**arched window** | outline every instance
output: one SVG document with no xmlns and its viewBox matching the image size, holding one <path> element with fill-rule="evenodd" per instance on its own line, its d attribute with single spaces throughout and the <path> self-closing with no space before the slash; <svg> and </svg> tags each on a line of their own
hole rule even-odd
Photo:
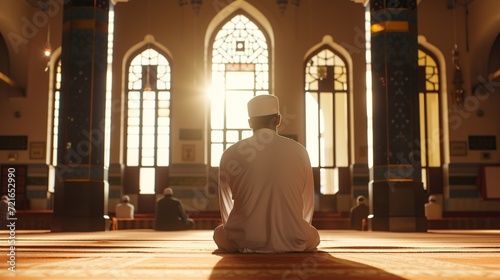
<svg viewBox="0 0 500 280">
<path fill-rule="evenodd" d="M 427 188 L 429 177 L 429 168 L 436 167 L 440 168 L 442 164 L 441 145 L 441 137 L 440 118 L 441 114 L 440 97 L 440 76 L 439 69 L 436 58 L 428 51 L 420 46 L 418 53 L 419 81 L 420 134 L 421 154 L 422 176 L 422 180 L 425 188 Z"/>
<path fill-rule="evenodd" d="M 269 94 L 269 51 L 266 37 L 259 27 L 247 16 L 242 14 L 237 14 L 224 24 L 219 30 L 213 40 L 211 61 L 212 69 L 211 110 L 210 120 L 211 124 L 211 145 L 210 150 L 211 154 L 210 158 L 211 166 L 218 166 L 223 151 L 232 144 L 252 134 L 250 128 L 249 130 L 246 104 L 254 95 Z"/>
<path fill-rule="evenodd" d="M 306 115 L 306 147 L 309 153 L 313 168 L 319 168 L 321 194 L 335 194 L 339 189 L 339 167 L 349 167 L 349 157 L 348 150 L 349 145 L 348 98 L 348 71 L 345 60 L 329 47 L 324 47 L 313 53 L 306 59 L 305 70 L 305 93 Z"/>
<path fill-rule="evenodd" d="M 171 82 L 171 71 L 170 64 L 166 57 L 153 48 L 148 48 L 143 50 L 131 59 L 128 65 L 125 122 L 125 162 L 127 167 L 137 167 L 139 172 L 139 191 L 143 194 L 155 194 L 155 187 L 156 167 L 169 166 L 170 150 L 170 114 Z"/>
</svg>

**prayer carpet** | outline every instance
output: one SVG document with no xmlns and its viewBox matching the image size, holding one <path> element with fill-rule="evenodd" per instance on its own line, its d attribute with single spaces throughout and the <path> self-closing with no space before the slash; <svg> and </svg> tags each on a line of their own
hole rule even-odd
<svg viewBox="0 0 500 280">
<path fill-rule="evenodd" d="M 228 280 L 279 279 L 299 280 L 314 279 L 500 279 L 500 230 L 469 231 L 431 231 L 424 233 L 362 232 L 347 230 L 320 230 L 321 242 L 316 253 L 261 254 L 239 254 L 218 252 L 210 230 L 200 230 L 169 232 L 159 232 L 151 230 L 119 230 L 115 231 L 73 233 L 53 233 L 42 231 L 17 231 L 15 237 L 15 251 L 9 243 L 9 232 L 0 231 L 0 279 L 190 279 L 224 279 Z"/>
</svg>

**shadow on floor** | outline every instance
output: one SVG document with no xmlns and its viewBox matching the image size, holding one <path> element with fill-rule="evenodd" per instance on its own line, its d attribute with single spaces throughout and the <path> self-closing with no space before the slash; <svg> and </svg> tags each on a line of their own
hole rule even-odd
<svg viewBox="0 0 500 280">
<path fill-rule="evenodd" d="M 405 279 L 371 266 L 335 257 L 329 253 L 321 251 L 310 253 L 303 253 L 263 254 L 221 253 L 215 250 L 214 254 L 222 257 L 214 267 L 209 279 L 223 279 L 228 280 L 235 279 L 239 280 L 262 279 L 272 279 L 295 280 L 315 279 L 319 280 L 324 279 L 342 279 L 347 276 L 350 279 Z"/>
</svg>

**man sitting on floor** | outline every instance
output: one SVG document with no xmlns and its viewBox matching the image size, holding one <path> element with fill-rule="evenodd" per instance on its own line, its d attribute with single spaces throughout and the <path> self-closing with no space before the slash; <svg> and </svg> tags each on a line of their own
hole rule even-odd
<svg viewBox="0 0 500 280">
<path fill-rule="evenodd" d="M 360 230 L 367 230 L 366 227 L 366 219 L 368 218 L 369 212 L 370 210 L 368 205 L 366 205 L 364 196 L 361 195 L 357 197 L 356 202 L 357 200 L 357 205 L 351 208 L 349 215 L 349 217 L 350 225 L 351 229 Z"/>
<path fill-rule="evenodd" d="M 248 103 L 249 124 L 253 131 L 253 135 L 230 146 L 223 154 L 220 162 L 219 183 L 220 206 L 223 224 L 217 227 L 214 232 L 214 240 L 220 250 L 229 251 L 270 253 L 275 252 L 291 252 L 314 251 L 320 242 L 319 233 L 311 224 L 314 211 L 314 196 L 313 175 L 309 157 L 305 147 L 293 140 L 277 134 L 277 127 L 280 123 L 278 98 L 273 95 L 267 94 L 254 97 Z"/>
<path fill-rule="evenodd" d="M 177 199 L 173 197 L 173 192 L 172 188 L 168 187 L 164 189 L 164 196 L 156 201 L 155 230 L 161 230 L 165 231 L 174 230 L 186 230 L 194 228 L 194 221 L 188 217 L 185 211 L 181 202 Z"/>
<path fill-rule="evenodd" d="M 135 206 L 130 203 L 130 198 L 127 194 L 122 197 L 121 203 L 117 204 L 115 208 L 115 214 L 116 218 L 121 219 L 133 219 L 134 217 L 134 207 Z"/>
<path fill-rule="evenodd" d="M 430 195 L 428 199 L 428 203 L 425 204 L 425 215 L 427 219 L 442 219 L 442 207 L 441 205 L 437 203 L 436 198 L 434 195 Z"/>
</svg>

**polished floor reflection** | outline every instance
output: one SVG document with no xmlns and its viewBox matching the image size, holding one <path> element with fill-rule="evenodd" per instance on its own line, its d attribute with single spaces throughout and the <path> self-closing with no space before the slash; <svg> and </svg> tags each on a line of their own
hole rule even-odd
<svg viewBox="0 0 500 280">
<path fill-rule="evenodd" d="M 74 233 L 52 233 L 44 231 L 17 231 L 15 238 L 15 273 L 9 270 L 9 256 L 12 245 L 8 243 L 9 231 L 0 232 L 1 265 L 0 278 L 33 279 L 239 279 L 412 279 L 500 279 L 500 230 L 464 231 L 430 231 L 426 233 L 362 232 L 346 230 L 320 230 L 322 241 L 316 253 L 266 254 L 230 254 L 217 251 L 210 230 L 201 230 L 170 232 L 156 232 L 152 230 L 119 230 L 117 231 Z"/>
</svg>

